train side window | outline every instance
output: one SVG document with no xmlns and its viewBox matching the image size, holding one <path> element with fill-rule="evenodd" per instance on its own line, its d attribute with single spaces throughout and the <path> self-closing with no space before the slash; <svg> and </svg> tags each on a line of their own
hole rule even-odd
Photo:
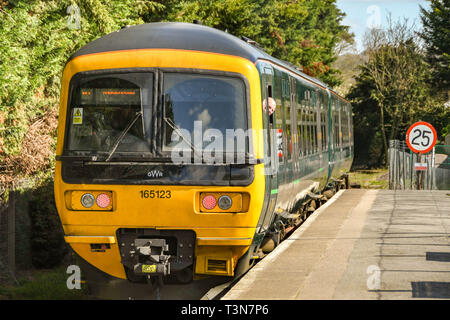
<svg viewBox="0 0 450 320">
<path fill-rule="evenodd" d="M 318 152 L 317 139 L 317 112 L 316 110 L 317 106 L 315 102 L 317 98 L 317 96 L 315 92 L 314 94 L 314 98 L 311 102 L 311 120 L 312 134 L 313 150 L 313 154 L 314 154 Z"/>
<path fill-rule="evenodd" d="M 322 110 L 321 115 L 321 124 L 322 142 L 322 148 L 325 152 L 327 149 L 327 142 L 326 125 L 326 116 L 324 112 Z"/>
<path fill-rule="evenodd" d="M 345 147 L 346 145 L 347 134 L 346 129 L 347 125 L 346 124 L 346 110 L 344 105 L 342 108 L 341 119 L 341 123 L 342 141 L 342 146 Z"/>
<path fill-rule="evenodd" d="M 312 100 L 309 100 L 308 103 L 308 117 L 309 135 L 309 140 L 310 150 L 310 154 L 313 154 L 314 152 L 313 132 L 313 110 L 312 112 L 313 107 Z"/>
<path fill-rule="evenodd" d="M 314 152 L 317 153 L 318 153 L 318 144 L 317 127 L 317 113 L 315 109 L 313 112 L 313 129 L 314 147 Z"/>
<path fill-rule="evenodd" d="M 314 107 L 311 107 L 310 116 L 311 135 L 312 150 L 312 154 L 314 154 L 316 151 L 316 130 L 315 119 L 315 112 L 313 108 Z"/>
<path fill-rule="evenodd" d="M 305 135 L 306 155 L 309 155 L 310 151 L 310 147 L 309 132 L 309 110 L 305 109 L 307 108 L 305 107 L 304 117 Z"/>
<path fill-rule="evenodd" d="M 292 128 L 291 116 L 290 93 L 289 82 L 285 80 L 284 83 L 284 98 L 283 96 L 284 104 L 283 102 L 284 108 L 284 114 L 283 114 L 285 126 L 286 138 L 286 149 L 285 149 L 287 154 L 286 156 L 287 160 L 291 160 L 292 158 Z"/>
<path fill-rule="evenodd" d="M 272 135 L 273 123 L 273 114 L 274 113 L 270 114 L 268 109 L 267 110 L 268 118 L 268 144 L 268 151 L 269 159 L 271 158 L 272 152 L 272 147 L 273 149 L 272 143 L 273 139 Z M 268 99 L 271 98 L 272 98 L 272 85 L 267 85 L 266 88 L 266 101 L 267 109 L 268 107 L 269 106 Z"/>
<path fill-rule="evenodd" d="M 306 111 L 305 106 L 306 105 L 302 104 L 302 116 L 301 120 L 302 126 L 302 137 L 304 149 L 304 153 L 305 157 L 308 153 L 307 136 L 306 115 Z"/>
<path fill-rule="evenodd" d="M 345 115 L 344 123 L 345 125 L 345 133 L 344 131 L 345 137 L 345 145 L 348 146 L 349 144 L 349 114 L 348 109 L 346 106 Z"/>
<path fill-rule="evenodd" d="M 310 133 L 310 129 L 309 114 L 310 113 L 309 109 L 306 109 L 305 112 L 305 120 L 306 132 L 306 136 L 307 154 L 309 155 L 311 152 L 311 142 L 310 137 L 311 137 Z"/>
<path fill-rule="evenodd" d="M 309 154 L 312 154 L 313 152 L 312 135 L 312 127 L 311 123 L 312 123 L 311 119 L 312 113 L 308 105 L 308 115 L 307 119 L 308 127 L 308 140 Z"/>
<path fill-rule="evenodd" d="M 301 106 L 299 103 L 297 106 L 297 141 L 299 146 L 299 150 L 298 155 L 299 153 L 299 157 L 302 157 L 304 153 L 303 133 L 302 122 L 302 111 Z"/>
<path fill-rule="evenodd" d="M 341 110 L 341 106 L 339 102 L 338 120 L 339 134 L 338 138 L 338 142 L 340 149 L 342 146 L 342 137 L 343 133 L 342 129 L 341 116 L 342 111 Z"/>
<path fill-rule="evenodd" d="M 333 133 L 334 131 L 333 143 L 336 150 L 337 147 L 337 140 L 338 132 L 336 122 L 336 108 L 334 108 L 333 113 Z"/>
<path fill-rule="evenodd" d="M 340 140 L 339 115 L 339 111 L 336 104 L 335 117 L 334 115 L 335 129 L 335 144 L 336 148 L 339 148 L 340 146 L 339 142 Z"/>
<path fill-rule="evenodd" d="M 272 85 L 268 85 L 267 88 L 267 97 L 269 98 L 273 98 L 272 91 Z M 273 113 L 269 115 L 269 121 L 273 128 Z"/>
<path fill-rule="evenodd" d="M 283 102 L 279 99 L 275 99 L 277 107 L 276 108 L 274 113 L 276 118 L 275 121 L 275 126 L 277 134 L 275 139 L 277 148 L 278 150 L 277 152 L 279 157 L 279 161 L 282 162 L 284 158 L 283 155 L 283 141 L 282 137 L 283 127 L 282 103 Z M 279 133 L 281 133 L 281 140 L 279 134 Z"/>
</svg>

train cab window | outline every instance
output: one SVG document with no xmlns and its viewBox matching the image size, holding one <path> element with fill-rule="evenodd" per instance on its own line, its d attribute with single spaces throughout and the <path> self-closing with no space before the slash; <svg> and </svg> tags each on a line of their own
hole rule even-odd
<svg viewBox="0 0 450 320">
<path fill-rule="evenodd" d="M 114 149 L 119 154 L 123 152 L 150 152 L 149 138 L 150 128 L 150 122 L 145 120 L 145 114 L 151 113 L 153 90 L 153 75 L 149 73 L 128 74 L 121 74 L 97 76 L 87 76 L 74 78 L 72 85 L 72 91 L 68 116 L 68 137 L 65 148 L 67 152 L 75 153 L 110 152 Z"/>
<path fill-rule="evenodd" d="M 183 149 L 190 149 L 194 144 L 196 148 L 203 149 L 214 142 L 217 150 L 226 150 L 230 146 L 237 147 L 239 153 L 247 150 L 247 142 L 235 141 L 238 135 L 227 135 L 227 130 L 233 130 L 242 129 L 244 132 L 247 128 L 245 85 L 242 79 L 230 77 L 200 74 L 164 73 L 163 96 L 164 101 L 163 120 L 163 151 L 170 151 L 175 147 Z M 195 140 L 199 135 L 206 138 L 202 139 L 203 145 L 199 146 Z M 219 141 L 220 135 L 223 141 Z M 209 135 L 213 135 L 208 139 Z"/>
<path fill-rule="evenodd" d="M 267 88 L 267 97 L 269 98 L 273 98 L 272 89 L 272 85 L 268 85 Z M 273 128 L 273 114 L 272 112 L 269 116 L 269 122 L 272 126 Z"/>
</svg>

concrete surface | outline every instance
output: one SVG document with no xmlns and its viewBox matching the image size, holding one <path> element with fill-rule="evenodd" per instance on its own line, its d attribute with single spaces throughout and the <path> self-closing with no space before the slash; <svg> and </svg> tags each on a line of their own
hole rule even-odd
<svg viewBox="0 0 450 320">
<path fill-rule="evenodd" d="M 352 189 L 340 192 L 317 211 L 284 242 L 246 274 L 222 299 L 246 300 L 339 299 L 450 299 L 450 191 L 408 191 Z"/>
</svg>

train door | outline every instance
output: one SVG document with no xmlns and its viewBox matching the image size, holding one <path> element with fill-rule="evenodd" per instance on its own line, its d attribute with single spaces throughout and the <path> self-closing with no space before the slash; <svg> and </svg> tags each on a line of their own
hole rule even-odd
<svg viewBox="0 0 450 320">
<path fill-rule="evenodd" d="M 334 120 L 336 107 L 335 106 L 335 99 L 331 92 L 327 90 L 328 92 L 328 138 L 329 136 L 328 143 L 328 148 L 329 152 L 328 153 L 329 157 L 328 162 L 328 180 L 330 180 L 334 168 L 335 158 L 335 140 L 336 142 L 335 133 L 335 122 Z"/>
<path fill-rule="evenodd" d="M 329 138 L 328 129 L 329 124 L 328 123 L 328 98 L 327 94 L 322 90 L 319 95 L 320 95 L 319 103 L 320 103 L 319 109 L 320 121 L 320 142 L 321 148 L 320 169 L 319 167 L 320 175 L 320 184 L 319 188 L 322 189 L 325 187 L 328 176 L 328 170 L 327 172 L 329 157 L 328 142 Z"/>
<path fill-rule="evenodd" d="M 335 157 L 335 167 L 333 172 L 336 177 L 336 178 L 340 176 L 340 171 L 342 164 L 343 159 L 342 140 L 342 136 L 341 115 L 341 102 L 337 97 L 336 100 L 335 121 L 336 142 Z"/>
<path fill-rule="evenodd" d="M 274 113 L 275 114 L 275 118 L 274 122 L 276 135 L 276 143 L 278 150 L 278 154 L 279 168 L 277 173 L 278 188 L 276 192 L 278 193 L 277 202 L 277 208 L 281 208 L 283 210 L 287 210 L 290 199 L 289 194 L 289 174 L 292 162 L 292 147 L 290 144 L 290 118 L 286 118 L 286 115 L 289 114 L 290 93 L 289 82 L 287 76 L 278 70 L 275 70 L 274 87 L 274 97 L 277 107 Z"/>
<path fill-rule="evenodd" d="M 314 108 L 315 122 L 315 126 L 316 150 L 317 153 L 315 169 L 318 170 L 318 176 L 317 180 L 319 183 L 319 189 L 323 183 L 322 180 L 322 174 L 321 168 L 323 168 L 323 164 L 324 150 L 322 140 L 323 142 L 324 137 L 322 133 L 322 111 L 321 113 L 322 97 L 321 93 L 317 88 L 315 91 L 315 101 Z"/>
<path fill-rule="evenodd" d="M 261 213 L 262 218 L 258 224 L 260 233 L 263 233 L 268 230 L 273 219 L 273 215 L 277 199 L 278 183 L 278 169 L 279 171 L 278 157 L 277 136 L 275 128 L 275 116 L 276 108 L 280 108 L 280 107 L 274 98 L 274 75 L 272 67 L 264 67 L 262 71 L 262 84 L 263 114 L 265 161 L 265 168 L 266 198 L 268 202 L 265 211 Z"/>
<path fill-rule="evenodd" d="M 298 169 L 298 162 L 296 140 L 296 123 L 295 114 L 296 110 L 295 97 L 295 79 L 290 76 L 289 75 L 285 82 L 285 89 L 283 101 L 284 107 L 284 115 L 283 115 L 285 126 L 285 133 L 286 145 L 285 150 L 286 158 L 285 181 L 286 191 L 285 193 L 287 198 L 285 210 L 291 211 L 294 205 L 297 192 L 296 192 Z"/>
<path fill-rule="evenodd" d="M 300 150 L 299 139 L 299 135 L 297 123 L 298 123 L 297 114 L 297 105 L 296 101 L 297 101 L 296 78 L 290 78 L 291 92 L 291 116 L 290 114 L 291 122 L 292 138 L 291 138 L 293 146 L 292 156 L 293 158 L 293 171 L 294 191 L 294 197 L 300 190 L 294 187 L 296 183 L 300 177 L 299 150 Z"/>
<path fill-rule="evenodd" d="M 332 134 L 332 145 L 331 143 L 332 150 L 330 162 L 330 176 L 337 178 L 338 173 L 341 161 L 341 142 L 340 119 L 340 110 L 339 101 L 336 96 L 332 95 L 331 98 L 331 116 L 330 118 Z"/>
<path fill-rule="evenodd" d="M 287 140 L 285 127 L 285 116 L 286 94 L 287 82 L 283 74 L 275 70 L 274 97 L 277 103 L 277 107 L 275 113 L 275 128 L 277 136 L 276 142 L 278 150 L 278 159 L 279 163 L 278 178 L 278 185 L 280 194 L 285 183 L 286 173 L 286 168 L 288 157 Z"/>
<path fill-rule="evenodd" d="M 305 154 L 305 141 L 304 137 L 303 118 L 303 104 L 305 93 L 304 86 L 300 83 L 298 83 L 296 89 L 296 113 L 297 131 L 296 129 L 297 135 L 297 144 L 298 150 L 297 148 L 298 170 L 298 179 L 301 179 L 305 170 L 304 167 L 304 163 L 303 159 Z"/>
</svg>

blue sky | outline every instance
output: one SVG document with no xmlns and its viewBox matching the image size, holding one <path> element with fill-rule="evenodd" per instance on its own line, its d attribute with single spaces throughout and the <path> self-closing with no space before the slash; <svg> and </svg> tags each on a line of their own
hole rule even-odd
<svg viewBox="0 0 450 320">
<path fill-rule="evenodd" d="M 429 2 L 425 0 L 337 0 L 337 5 L 340 10 L 346 13 L 346 17 L 343 22 L 344 25 L 349 25 L 351 28 L 351 32 L 354 32 L 358 51 L 362 51 L 363 47 L 362 42 L 364 34 L 368 30 L 368 24 L 370 27 L 379 23 L 382 27 L 386 25 L 388 11 L 391 13 L 394 21 L 404 17 L 408 18 L 410 23 L 414 22 L 417 27 L 421 27 L 420 12 L 419 5 L 429 10 Z"/>
</svg>

